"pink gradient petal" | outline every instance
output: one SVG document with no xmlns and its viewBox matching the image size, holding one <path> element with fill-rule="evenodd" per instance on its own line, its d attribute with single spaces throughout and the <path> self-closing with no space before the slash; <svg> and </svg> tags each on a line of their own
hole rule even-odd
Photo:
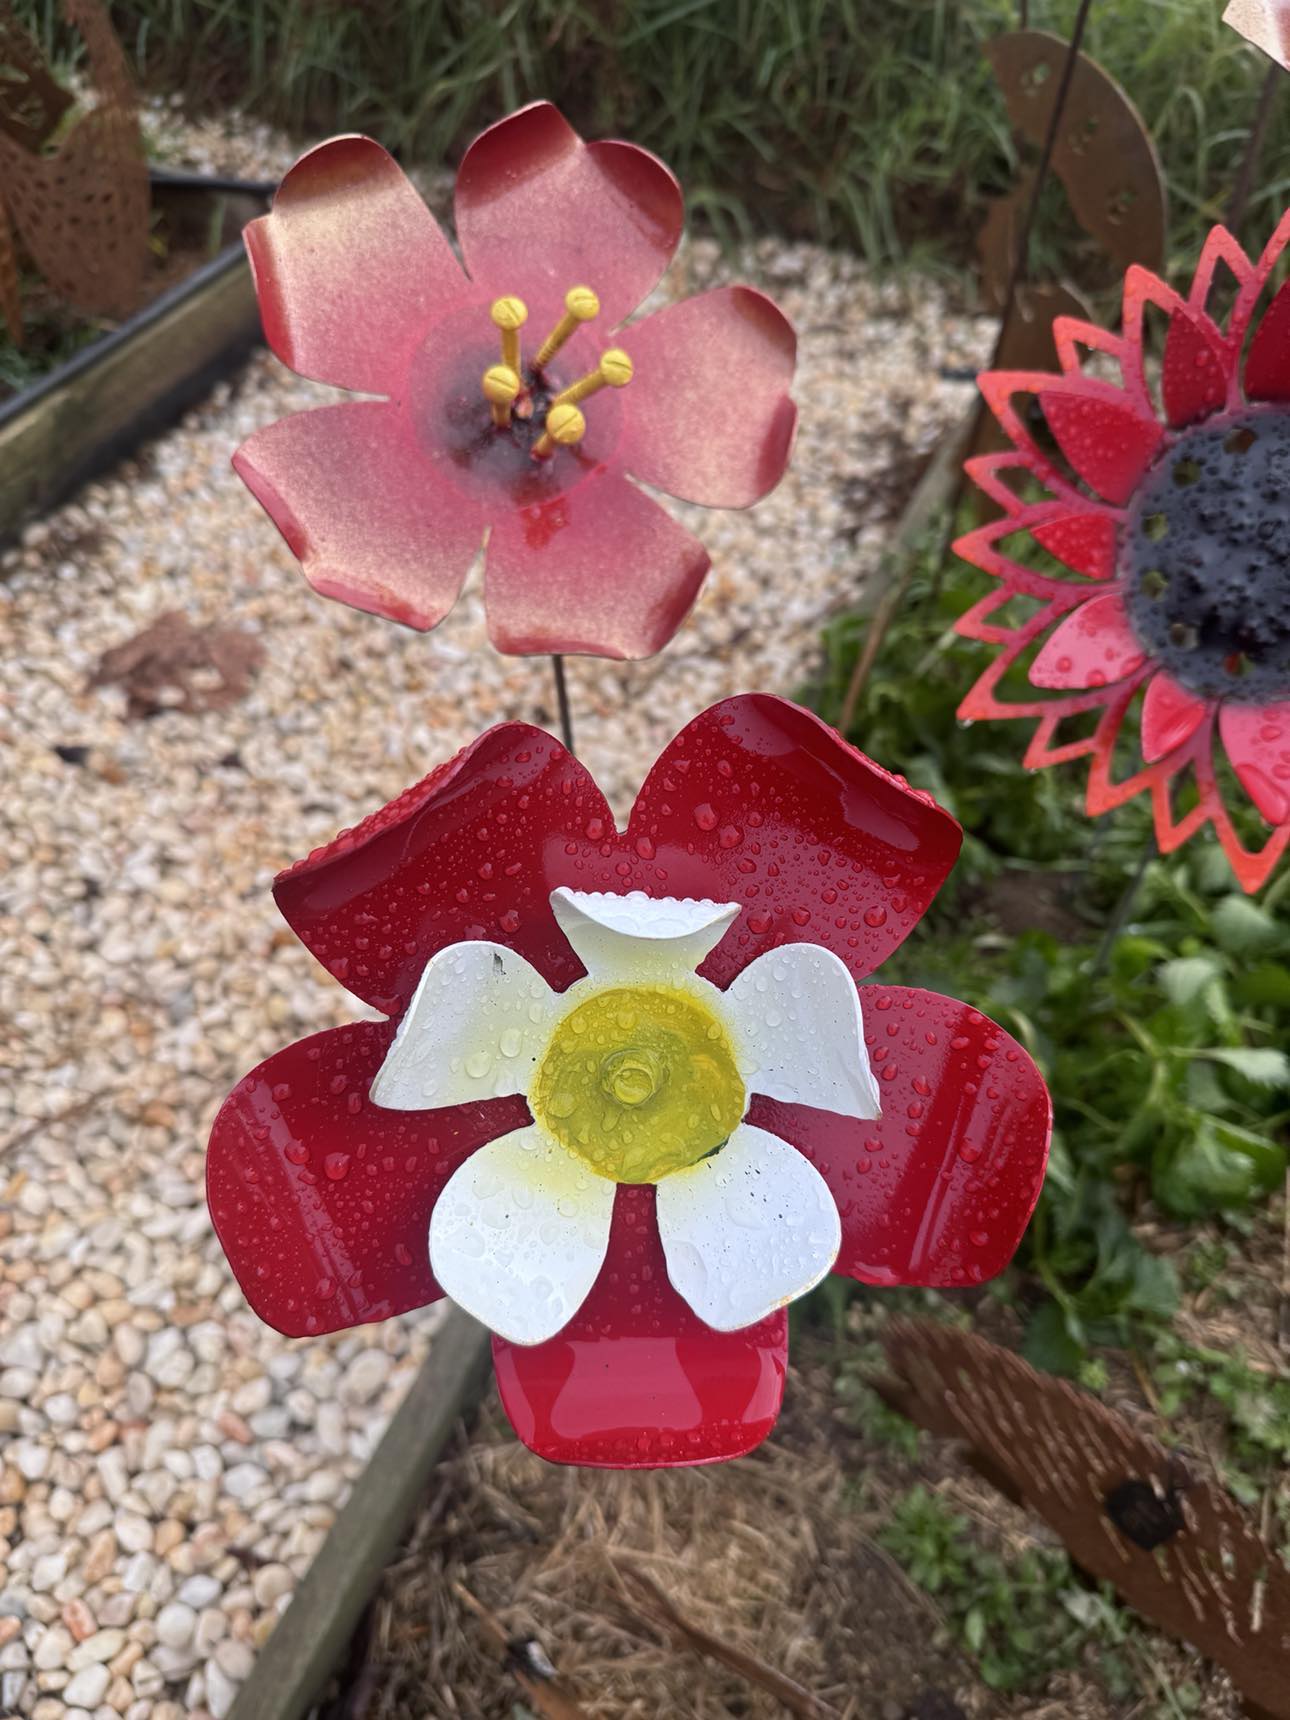
<svg viewBox="0 0 1290 1720">
<path fill-rule="evenodd" d="M 1114 577 L 1117 545 L 1116 521 L 1110 513 L 1090 509 L 1090 511 L 1058 518 L 1032 528 L 1032 536 L 1051 554 L 1071 569 L 1092 579 L 1105 580 Z"/>
<path fill-rule="evenodd" d="M 1230 361 L 1228 349 L 1208 317 L 1178 312 L 1170 318 L 1162 362 L 1161 393 L 1169 424 L 1176 429 L 1191 425 L 1220 409 L 1227 403 Z"/>
<path fill-rule="evenodd" d="M 796 408 L 789 395 L 795 367 L 796 339 L 793 328 L 771 299 L 751 288 L 736 286 L 706 292 L 650 315 L 622 335 L 636 368 L 626 405 L 622 459 L 633 476 L 683 499 L 712 507 L 746 507 L 755 502 L 779 482 L 788 461 L 796 423 Z"/>
<path fill-rule="evenodd" d="M 317 592 L 421 630 L 435 626 L 452 606 L 483 536 L 484 518 L 478 504 L 446 485 L 411 438 L 394 409 L 382 402 L 352 402 L 291 416 L 254 433 L 232 457 L 236 470 L 275 523 Z"/>
<path fill-rule="evenodd" d="M 529 330 L 538 344 L 563 312 L 564 295 L 573 285 L 589 285 L 601 299 L 601 313 L 594 327 L 608 331 L 637 308 L 660 279 L 680 239 L 684 200 L 674 176 L 656 157 L 633 145 L 613 140 L 586 145 L 553 105 L 538 101 L 490 127 L 471 143 L 458 172 L 455 197 L 456 228 L 468 271 L 490 294 L 517 293 L 529 307 Z"/>
<path fill-rule="evenodd" d="M 1163 431 L 1155 419 L 1146 417 L 1115 390 L 1099 388 L 1082 379 L 1065 388 L 1041 388 L 1038 398 L 1048 424 L 1070 465 L 1095 492 L 1113 504 L 1122 505 L 1129 500 L 1160 445 Z"/>
<path fill-rule="evenodd" d="M 1063 690 L 1097 688 L 1121 679 L 1142 665 L 1147 655 L 1131 629 L 1122 596 L 1116 591 L 1097 595 L 1077 608 L 1059 624 L 1035 658 L 1029 672 L 1030 682 L 1037 687 Z"/>
<path fill-rule="evenodd" d="M 1281 824 L 1290 818 L 1290 700 L 1263 707 L 1224 703 L 1219 710 L 1220 735 L 1233 769 L 1263 817 L 1271 824 Z"/>
<path fill-rule="evenodd" d="M 243 233 L 255 280 L 266 339 L 276 354 L 295 371 L 332 384 L 364 392 L 390 394 L 400 386 L 411 353 L 431 323 L 470 288 L 443 232 L 399 167 L 382 147 L 366 137 L 343 135 L 308 152 L 287 173 L 277 191 L 270 214 L 251 223 Z"/>
<path fill-rule="evenodd" d="M 1147 684 L 1140 720 L 1140 734 L 1143 757 L 1148 764 L 1157 761 L 1189 739 L 1206 716 L 1210 702 L 1189 692 L 1163 672 L 1158 672 Z"/>
<path fill-rule="evenodd" d="M 503 1406 L 522 1442 L 550 1461 L 598 1467 L 645 1468 L 721 1461 L 748 1452 L 766 1437 L 778 1416 L 787 1361 L 787 1319 L 782 1309 L 751 1327 L 725 1334 L 706 1327 L 672 1288 L 657 1231 L 653 1187 L 619 1187 L 608 1254 L 600 1276 L 579 1313 L 555 1338 L 535 1346 L 519 1346 L 494 1336 L 494 1362 Z"/>
<path fill-rule="evenodd" d="M 550 501 L 508 512 L 492 528 L 485 564 L 485 605 L 490 639 L 499 651 L 514 654 L 583 653 L 619 659 L 639 659 L 656 653 L 672 638 L 694 601 L 710 563 L 704 547 L 654 500 L 627 482 L 619 472 L 603 468 Z M 560 450 L 556 460 L 576 459 L 574 451 Z"/>
<path fill-rule="evenodd" d="M 1244 377 L 1245 393 L 1250 400 L 1283 401 L 1290 400 L 1290 281 L 1281 287 L 1261 317 L 1247 352 Z"/>
</svg>

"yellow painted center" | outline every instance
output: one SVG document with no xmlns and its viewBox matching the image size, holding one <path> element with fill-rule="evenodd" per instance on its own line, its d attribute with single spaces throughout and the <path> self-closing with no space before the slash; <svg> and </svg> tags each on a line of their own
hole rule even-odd
<svg viewBox="0 0 1290 1720">
<path fill-rule="evenodd" d="M 724 1143 L 745 1114 L 746 1095 L 726 1030 L 716 1015 L 694 994 L 665 986 L 637 986 L 601 991 L 575 1007 L 557 1026 L 529 1096 L 536 1122 L 582 1158 L 597 1175 L 623 1183 L 649 1183 L 693 1164 Z"/>
</svg>

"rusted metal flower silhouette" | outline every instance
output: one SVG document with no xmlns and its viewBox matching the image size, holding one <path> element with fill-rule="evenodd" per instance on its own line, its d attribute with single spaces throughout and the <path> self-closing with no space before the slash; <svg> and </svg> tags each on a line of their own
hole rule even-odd
<svg viewBox="0 0 1290 1720">
<path fill-rule="evenodd" d="M 980 388 L 1009 439 L 1009 450 L 968 461 L 967 470 L 1004 513 L 958 541 L 957 551 L 1001 582 L 958 622 L 959 632 L 1001 648 L 959 709 L 962 718 L 1035 717 L 1039 721 L 1024 761 L 1033 768 L 1091 756 L 1087 809 L 1094 816 L 1149 792 L 1161 851 L 1169 852 L 1212 823 L 1243 889 L 1258 889 L 1290 842 L 1290 568 L 1284 501 L 1290 481 L 1290 286 L 1272 293 L 1273 272 L 1290 238 L 1289 213 L 1255 262 L 1223 227 L 1212 230 L 1185 298 L 1145 269 L 1126 274 L 1121 334 L 1066 317 L 1054 325 L 1060 372 L 1004 371 L 983 374 Z M 1233 816 L 1234 793 L 1274 828 L 1262 847 L 1246 848 Z M 1148 376 L 1143 327 L 1153 310 L 1168 321 L 1157 389 Z M 1135 722 L 1140 762 L 1126 773 L 1117 752 Z M 1090 712 L 1100 713 L 1093 732 L 1070 739 L 1060 725 Z M 1220 270 L 1238 289 L 1225 317 L 1213 303 L 1223 288 Z M 1119 368 L 1118 382 L 1089 372 L 1090 353 Z M 1022 670 L 1032 687 L 1058 697 L 1026 696 Z M 1225 760 L 1241 787 L 1224 783 Z"/>
<path fill-rule="evenodd" d="M 254 434 L 235 455 L 235 467 L 269 513 L 318 592 L 422 629 L 436 625 L 451 607 L 487 533 L 484 591 L 490 638 L 505 653 L 582 652 L 626 659 L 652 655 L 669 640 L 693 602 L 710 563 L 702 544 L 628 477 L 709 507 L 748 507 L 780 480 L 795 428 L 793 330 L 769 297 L 743 286 L 711 290 L 647 316 L 606 345 L 592 331 L 621 325 L 658 282 L 681 236 L 682 196 L 674 177 L 652 154 L 622 141 L 585 144 L 551 105 L 539 102 L 494 125 L 469 146 L 457 177 L 454 223 L 468 275 L 432 215 L 389 155 L 369 138 L 339 137 L 306 154 L 285 177 L 271 213 L 245 231 L 269 345 L 295 371 L 384 399 L 331 406 L 285 419 Z"/>
<path fill-rule="evenodd" d="M 1211 1478 L 1097 1399 L 1061 1379 L 1039 1373 L 1020 1357 L 972 1333 L 933 1321 L 897 1320 L 883 1342 L 890 1377 L 874 1382 L 888 1402 L 935 1435 L 965 1440 L 968 1459 L 993 1485 L 1046 1520 L 1084 1572 L 1111 1583 L 1142 1614 L 1226 1669 L 1255 1712 L 1269 1720 L 1290 1720 L 1290 1572 L 1258 1532 L 1249 1514 Z"/>
<path fill-rule="evenodd" d="M 16 237 L 53 290 L 83 312 L 123 318 L 138 306 L 147 253 L 148 181 L 132 80 L 104 7 L 96 0 L 63 0 L 63 13 L 84 37 L 97 101 L 48 154 L 42 151 L 71 101 L 57 86 L 8 6 L 0 8 L 0 58 L 15 75 L 0 78 L 0 307 L 15 345 L 23 338 Z"/>
</svg>

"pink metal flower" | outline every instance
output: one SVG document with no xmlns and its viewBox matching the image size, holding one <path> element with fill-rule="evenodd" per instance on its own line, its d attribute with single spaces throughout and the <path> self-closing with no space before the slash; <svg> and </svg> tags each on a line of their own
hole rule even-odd
<svg viewBox="0 0 1290 1720">
<path fill-rule="evenodd" d="M 711 1461 L 751 1450 L 775 1424 L 788 1354 L 785 1304 L 833 1270 L 872 1284 L 971 1285 L 1003 1269 L 1025 1228 L 1044 1175 L 1050 1116 L 1047 1089 L 1026 1052 L 971 1006 L 916 989 L 858 983 L 912 931 L 954 862 L 962 832 L 942 809 L 859 754 L 814 716 L 780 699 L 747 694 L 699 715 L 661 754 L 621 831 L 587 770 L 548 734 L 518 722 L 495 727 L 405 795 L 276 880 L 276 900 L 292 927 L 333 975 L 386 1017 L 317 1034 L 272 1056 L 234 1089 L 213 1125 L 206 1178 L 212 1220 L 255 1311 L 284 1333 L 309 1335 L 387 1317 L 450 1294 L 491 1327 L 501 1398 L 521 1438 L 544 1457 L 631 1468 Z"/>
<path fill-rule="evenodd" d="M 1223 20 L 1285 69 L 1290 69 L 1290 0 L 1230 0 L 1223 14 Z"/>
<path fill-rule="evenodd" d="M 236 469 L 271 516 L 318 592 L 422 629 L 436 625 L 449 610 L 487 533 L 484 592 L 490 639 L 505 653 L 580 652 L 618 658 L 647 657 L 667 643 L 692 605 L 710 563 L 703 546 L 630 478 L 710 507 L 749 507 L 780 480 L 793 442 L 795 333 L 770 298 L 745 286 L 716 289 L 663 309 L 622 330 L 614 347 L 595 333 L 620 326 L 662 277 L 682 233 L 682 194 L 672 174 L 652 154 L 625 142 L 584 143 L 551 104 L 534 103 L 488 129 L 466 151 L 455 186 L 455 226 L 467 274 L 440 228 L 391 156 L 367 137 L 337 137 L 306 154 L 283 179 L 271 213 L 245 230 L 266 336 L 276 355 L 299 373 L 377 398 L 296 414 L 252 435 L 233 458 Z"/>
<path fill-rule="evenodd" d="M 1149 791 L 1160 850 L 1170 852 L 1207 824 L 1212 824 L 1244 890 L 1260 888 L 1290 841 L 1290 573 L 1286 505 L 1290 487 L 1290 285 L 1272 292 L 1273 271 L 1290 238 L 1288 213 L 1256 263 L 1221 226 L 1211 231 L 1186 298 L 1142 268 L 1127 272 L 1120 335 L 1065 316 L 1053 323 L 1061 373 L 1003 372 L 982 375 L 981 390 L 1015 447 L 967 462 L 970 473 L 1004 515 L 965 535 L 955 549 L 1002 582 L 957 623 L 961 634 L 1003 647 L 960 707 L 964 718 L 1038 717 L 1025 760 L 1030 769 L 1091 755 L 1086 809 L 1094 816 Z M 1232 795 L 1251 801 L 1273 833 L 1260 848 L 1245 848 L 1231 815 Z M 1166 336 L 1158 375 L 1148 377 L 1143 329 L 1154 311 Z M 1013 669 L 1056 697 L 1018 697 L 1000 685 Z M 1089 373 L 1089 353 L 1118 368 L 1118 380 Z M 1037 400 L 1046 430 L 1043 437 L 1017 397 Z M 1063 733 L 1062 724 L 1096 713 L 1091 732 Z M 1123 742 L 1136 731 L 1136 758 L 1124 759 Z M 1225 317 L 1214 302 L 1236 289 Z"/>
</svg>

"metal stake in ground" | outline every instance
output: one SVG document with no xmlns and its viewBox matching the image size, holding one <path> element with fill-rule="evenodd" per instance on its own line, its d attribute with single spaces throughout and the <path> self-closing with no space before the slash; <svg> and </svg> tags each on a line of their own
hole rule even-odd
<svg viewBox="0 0 1290 1720">
<path fill-rule="evenodd" d="M 567 750 L 572 754 L 575 750 L 570 705 L 566 680 L 563 655 L 553 654 L 551 660 L 553 669 L 561 737 Z"/>
</svg>

